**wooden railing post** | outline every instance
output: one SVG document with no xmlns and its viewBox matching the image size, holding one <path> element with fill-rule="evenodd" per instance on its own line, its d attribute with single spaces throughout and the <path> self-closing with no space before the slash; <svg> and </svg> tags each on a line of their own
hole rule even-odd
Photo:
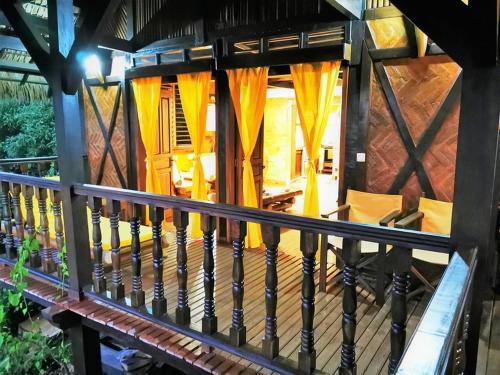
<svg viewBox="0 0 500 375">
<path fill-rule="evenodd" d="M 186 231 L 189 221 L 189 216 L 188 212 L 183 211 L 176 209 L 173 213 L 173 221 L 176 228 L 177 258 L 177 270 L 178 290 L 178 294 L 176 312 L 176 323 L 185 325 L 190 323 L 190 311 L 187 286 L 188 275 L 187 262 L 187 254 L 186 250 L 187 242 L 187 235 Z"/>
<path fill-rule="evenodd" d="M 131 301 L 131 306 L 136 307 L 143 306 L 145 303 L 145 293 L 142 284 L 142 272 L 141 268 L 142 264 L 141 259 L 140 230 L 141 221 L 140 223 L 140 214 L 141 206 L 133 203 L 128 203 L 130 218 L 129 220 L 132 240 L 131 245 L 132 273 L 132 290 L 130 295 Z"/>
<path fill-rule="evenodd" d="M 301 231 L 300 241 L 300 245 L 303 256 L 302 261 L 302 270 L 303 274 L 302 289 L 302 318 L 301 341 L 301 345 L 299 353 L 299 371 L 306 373 L 312 373 L 316 366 L 316 351 L 314 347 L 314 317 L 315 307 L 314 303 L 315 293 L 315 284 L 314 280 L 315 260 L 316 253 L 318 246 L 318 234 Z"/>
<path fill-rule="evenodd" d="M 342 325 L 343 339 L 341 351 L 341 363 L 339 369 L 340 375 L 356 374 L 355 340 L 356 320 L 357 297 L 356 290 L 356 265 L 360 258 L 360 241 L 348 239 L 343 239 L 343 255 L 344 259 L 343 278 L 344 287 L 343 296 L 343 316 Z"/>
<path fill-rule="evenodd" d="M 204 273 L 204 289 L 205 293 L 204 306 L 204 315 L 202 319 L 202 330 L 204 333 L 211 334 L 217 332 L 217 318 L 215 314 L 214 289 L 214 258 L 213 254 L 214 246 L 214 233 L 216 225 L 215 217 L 205 214 L 201 214 L 201 228 L 203 232 L 203 237 L 204 259 L 203 263 Z"/>
<path fill-rule="evenodd" d="M 160 207 L 150 206 L 149 213 L 152 226 L 153 244 L 153 268 L 154 284 L 152 305 L 153 315 L 157 317 L 163 316 L 167 310 L 167 302 L 164 295 L 163 268 L 162 230 L 162 222 L 164 218 L 164 209 Z"/>
<path fill-rule="evenodd" d="M 57 267 L 58 275 L 62 278 L 62 271 L 60 267 L 61 262 L 66 262 L 66 259 L 63 259 L 63 247 L 65 246 L 64 233 L 62 213 L 62 197 L 60 191 L 50 190 L 50 197 L 52 205 L 54 219 L 54 225 L 56 241 L 57 250 L 59 257 L 60 261 Z"/>
<path fill-rule="evenodd" d="M 277 357 L 279 352 L 279 339 L 277 335 L 277 319 L 276 315 L 277 303 L 277 286 L 278 282 L 277 265 L 277 250 L 280 240 L 280 228 L 269 225 L 262 225 L 262 234 L 263 240 L 266 246 L 266 264 L 265 287 L 265 303 L 266 307 L 265 328 L 264 337 L 262 340 L 262 345 L 263 355 L 270 359 Z"/>
<path fill-rule="evenodd" d="M 116 301 L 125 297 L 124 287 L 122 274 L 120 253 L 121 251 L 121 245 L 119 233 L 119 227 L 121 207 L 120 201 L 114 200 L 109 200 L 107 203 L 108 207 L 111 232 L 111 258 L 112 264 L 111 285 L 110 289 L 111 293 L 111 297 Z"/>
<path fill-rule="evenodd" d="M 102 293 L 106 291 L 106 279 L 104 275 L 102 240 L 102 236 L 100 224 L 101 224 L 101 216 L 102 200 L 101 198 L 89 196 L 87 201 L 91 212 L 92 231 L 93 247 L 93 270 L 92 275 L 94 291 L 97 293 Z"/>
<path fill-rule="evenodd" d="M 21 246 L 24 239 L 24 222 L 21 207 L 20 201 L 21 185 L 16 183 L 11 183 L 10 185 L 12 200 L 12 208 L 16 230 L 15 247 L 17 248 Z"/>
<path fill-rule="evenodd" d="M 33 202 L 34 190 L 31 185 L 22 185 L 22 194 L 23 194 L 26 212 L 26 225 L 25 227 L 28 238 L 30 241 L 34 239 L 36 235 L 35 224 L 35 219 L 33 209 Z M 30 251 L 29 258 L 29 263 L 30 267 L 36 268 L 41 266 L 41 259 L 39 251 Z"/>
<path fill-rule="evenodd" d="M 233 247 L 233 269 L 232 273 L 233 279 L 232 288 L 233 300 L 232 325 L 230 328 L 230 340 L 232 345 L 236 346 L 240 346 L 246 343 L 246 328 L 244 324 L 244 311 L 243 307 L 244 289 L 244 269 L 243 260 L 245 244 L 245 239 L 247 232 L 247 224 L 243 221 L 233 221 L 230 225 L 231 236 Z"/>
<path fill-rule="evenodd" d="M 14 239 L 12 231 L 12 215 L 10 205 L 10 192 L 9 194 L 10 187 L 8 182 L 2 181 L 1 185 L 2 191 L 1 189 L 2 194 L 1 198 L 2 208 L 2 213 L 3 225 L 5 232 L 5 241 L 4 239 L 5 249 L 6 253 L 9 258 L 15 258 L 17 253 L 15 248 Z"/>
<path fill-rule="evenodd" d="M 392 251 L 394 255 L 394 264 L 393 283 L 391 309 L 392 316 L 391 331 L 391 351 L 389 363 L 389 374 L 394 374 L 398 364 L 404 351 L 406 336 L 407 302 L 407 293 L 409 285 L 409 273 L 411 266 L 412 254 L 412 250 L 408 248 L 398 247 L 394 247 Z"/>
<path fill-rule="evenodd" d="M 40 225 L 41 247 L 41 257 L 42 267 L 42 271 L 49 274 L 55 272 L 56 268 L 54 260 L 52 254 L 52 250 L 50 242 L 49 223 L 47 213 L 47 189 L 39 187 L 35 187 L 35 195 L 38 201 L 38 205 L 40 217 Z"/>
</svg>

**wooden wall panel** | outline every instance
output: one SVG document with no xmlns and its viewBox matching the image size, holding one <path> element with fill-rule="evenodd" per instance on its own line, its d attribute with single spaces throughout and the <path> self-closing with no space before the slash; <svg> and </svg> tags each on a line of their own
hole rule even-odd
<svg viewBox="0 0 500 375">
<path fill-rule="evenodd" d="M 408 39 L 402 17 L 390 18 L 378 19 L 367 21 L 369 28 L 375 44 L 376 48 L 390 48 L 405 47 L 408 43 Z"/>
<path fill-rule="evenodd" d="M 414 142 L 416 145 L 433 119 L 460 71 L 460 67 L 445 56 L 429 56 L 423 58 L 394 60 L 384 63 L 384 67 L 402 113 Z M 400 137 L 383 91 L 376 75 L 372 73 L 369 113 L 367 152 L 367 192 L 387 193 L 408 156 Z M 459 99 L 452 106 L 434 140 L 423 156 L 422 162 L 438 200 L 453 201 L 456 150 L 459 110 Z M 422 194 L 422 188 L 413 172 L 401 191 L 407 206 L 414 206 Z"/>
<path fill-rule="evenodd" d="M 108 152 L 104 166 L 104 172 L 102 176 L 102 180 L 98 182 L 98 175 L 105 148 L 105 139 L 100 127 L 99 123 L 88 93 L 84 88 L 84 100 L 85 130 L 91 183 L 117 187 L 122 187 L 117 171 L 112 161 L 110 153 Z M 114 131 L 110 143 L 117 160 L 118 168 L 127 184 L 127 165 L 125 129 L 123 115 L 122 100 L 120 100 L 116 116 L 116 121 Z M 108 87 L 94 86 L 90 86 L 107 134 L 109 133 L 118 87 L 116 84 Z"/>
</svg>

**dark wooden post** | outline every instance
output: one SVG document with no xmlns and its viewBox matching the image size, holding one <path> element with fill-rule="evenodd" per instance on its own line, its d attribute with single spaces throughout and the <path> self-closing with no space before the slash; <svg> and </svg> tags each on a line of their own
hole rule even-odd
<svg viewBox="0 0 500 375">
<path fill-rule="evenodd" d="M 360 242 L 356 240 L 343 239 L 343 254 L 344 258 L 343 279 L 344 286 L 343 297 L 343 319 L 342 323 L 343 339 L 341 351 L 341 363 L 339 369 L 339 374 L 356 374 L 355 341 L 356 319 L 357 298 L 356 289 L 356 265 L 360 258 Z"/>
<path fill-rule="evenodd" d="M 28 238 L 30 241 L 34 239 L 36 235 L 35 226 L 35 219 L 33 209 L 33 202 L 34 190 L 32 186 L 28 185 L 22 185 L 22 192 L 24 199 L 25 206 L 26 212 L 26 225 L 25 227 Z M 41 266 L 41 259 L 39 251 L 30 251 L 29 258 L 29 263 L 30 267 L 36 268 Z"/>
<path fill-rule="evenodd" d="M 299 370 L 306 373 L 312 373 L 316 366 L 316 351 L 314 347 L 314 325 L 313 327 L 315 307 L 314 303 L 315 291 L 314 273 L 315 267 L 315 258 L 318 245 L 318 234 L 301 231 L 300 244 L 301 250 L 303 255 L 302 264 L 303 279 L 302 284 L 302 318 L 301 341 L 301 345 L 299 353 Z"/>
<path fill-rule="evenodd" d="M 262 225 L 262 233 L 263 241 L 266 246 L 266 264 L 265 287 L 265 302 L 266 306 L 265 329 L 264 337 L 262 340 L 262 345 L 263 355 L 271 359 L 275 358 L 279 352 L 279 339 L 277 335 L 277 319 L 276 315 L 277 303 L 277 286 L 278 282 L 277 265 L 277 250 L 280 240 L 280 228 L 269 225 Z"/>
<path fill-rule="evenodd" d="M 9 183 L 2 181 L 1 185 L 2 189 L 1 204 L 2 202 L 2 213 L 3 225 L 5 229 L 5 241 L 4 239 L 5 249 L 6 253 L 9 258 L 15 258 L 17 253 L 15 248 L 14 239 L 12 231 L 12 217 L 10 205 L 10 196 L 9 189 L 10 191 Z"/>
<path fill-rule="evenodd" d="M 150 206 L 149 213 L 152 226 L 153 240 L 153 269 L 154 283 L 152 307 L 154 316 L 159 317 L 163 316 L 167 310 L 167 302 L 164 296 L 163 269 L 163 260 L 162 237 L 162 222 L 164 218 L 164 209 L 160 207 Z"/>
<path fill-rule="evenodd" d="M 243 307 L 244 291 L 244 269 L 243 260 L 245 244 L 245 239 L 247 232 L 247 227 L 246 222 L 240 221 L 233 221 L 230 228 L 233 247 L 233 270 L 232 274 L 233 278 L 232 288 L 233 300 L 232 325 L 230 328 L 230 340 L 232 345 L 236 346 L 240 346 L 246 343 L 246 328 L 244 324 L 244 311 Z"/>
<path fill-rule="evenodd" d="M 216 224 L 215 217 L 205 214 L 201 214 L 201 228 L 203 232 L 203 237 L 204 259 L 203 263 L 204 273 L 204 289 L 205 293 L 204 306 L 204 315 L 202 319 L 202 330 L 204 333 L 211 334 L 217 332 L 217 318 L 215 314 L 214 289 L 214 258 L 213 254 L 214 246 L 214 232 Z"/>
<path fill-rule="evenodd" d="M 131 301 L 131 306 L 136 307 L 143 306 L 145 302 L 145 293 L 142 286 L 141 256 L 140 233 L 140 224 L 141 226 L 140 218 L 141 206 L 133 203 L 128 204 L 130 217 L 129 221 L 132 239 L 131 247 L 132 269 L 132 290 L 130 295 Z"/>
<path fill-rule="evenodd" d="M 47 191 L 45 188 L 35 187 L 35 194 L 38 201 L 38 205 L 40 217 L 40 225 L 41 247 L 41 254 L 42 268 L 43 272 L 47 273 L 51 273 L 55 272 L 56 268 L 54 260 L 52 254 L 52 250 L 50 242 L 49 224 L 48 220 L 47 211 Z"/>
<path fill-rule="evenodd" d="M 186 231 L 189 221 L 189 213 L 175 209 L 173 215 L 173 221 L 176 228 L 177 256 L 177 268 L 178 290 L 178 295 L 176 313 L 176 322 L 179 324 L 190 324 L 190 310 L 188 298 L 187 281 L 188 277 L 187 260 L 187 254 L 186 250 L 187 242 L 187 235 Z"/>
<path fill-rule="evenodd" d="M 16 230 L 16 235 L 15 244 L 16 248 L 20 247 L 24 239 L 24 222 L 20 202 L 21 184 L 11 183 L 10 185 L 12 200 L 12 208 Z"/>
<path fill-rule="evenodd" d="M 93 254 L 94 258 L 93 269 L 93 285 L 95 293 L 102 293 L 106 291 L 106 279 L 104 275 L 102 240 L 102 236 L 100 224 L 101 222 L 101 216 L 102 200 L 101 198 L 89 196 L 88 199 L 88 205 L 91 211 L 91 219 L 93 228 L 92 232 L 93 244 Z"/>
<path fill-rule="evenodd" d="M 116 300 L 124 298 L 125 296 L 122 273 L 121 266 L 121 260 L 120 255 L 121 249 L 121 245 L 119 233 L 119 229 L 121 206 L 120 201 L 112 200 L 107 201 L 109 214 L 111 233 L 111 256 L 112 264 L 111 285 L 110 289 L 112 298 Z"/>
<path fill-rule="evenodd" d="M 61 262 L 66 262 L 66 259 L 63 259 L 63 246 L 65 246 L 64 236 L 64 232 L 62 214 L 62 197 L 60 191 L 50 190 L 50 198 L 52 205 L 54 220 L 54 225 L 56 241 L 57 250 L 59 257 L 60 261 L 57 268 L 58 273 L 59 277 L 62 277 L 62 271 L 60 267 Z"/>
<path fill-rule="evenodd" d="M 391 352 L 389 364 L 389 374 L 394 374 L 397 366 L 403 354 L 405 345 L 406 335 L 407 303 L 407 293 L 409 286 L 409 273 L 411 266 L 412 250 L 407 248 L 394 247 L 392 251 L 394 255 L 394 264 L 393 283 L 391 307 L 392 318 L 391 327 Z"/>
</svg>

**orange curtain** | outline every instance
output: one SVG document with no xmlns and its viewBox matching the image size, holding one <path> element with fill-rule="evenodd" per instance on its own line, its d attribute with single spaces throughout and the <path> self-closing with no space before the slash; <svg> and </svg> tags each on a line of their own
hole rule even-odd
<svg viewBox="0 0 500 375">
<path fill-rule="evenodd" d="M 257 68 L 250 68 L 230 70 L 227 71 L 231 95 L 237 118 L 239 133 L 244 154 L 243 169 L 243 194 L 244 206 L 253 207 L 257 208 L 258 204 L 252 165 L 250 160 L 255 147 L 263 117 L 266 98 L 268 71 L 268 67 L 259 67 Z M 262 239 L 260 225 L 249 222 L 246 245 L 251 248 L 260 246 Z"/>
<path fill-rule="evenodd" d="M 418 57 L 422 57 L 426 55 L 426 54 L 428 39 L 427 35 L 421 30 L 417 27 L 415 25 L 415 34 L 417 46 L 418 53 Z"/>
<path fill-rule="evenodd" d="M 192 144 L 194 155 L 194 162 L 192 182 L 193 185 L 191 198 L 199 200 L 207 200 L 207 190 L 203 167 L 200 158 L 203 143 L 205 138 L 207 113 L 211 76 L 211 72 L 198 72 L 196 73 L 181 74 L 177 76 L 179 91 L 183 110 Z M 192 238 L 198 238 L 202 236 L 199 214 L 191 214 L 191 232 Z"/>
<path fill-rule="evenodd" d="M 161 77 L 146 77 L 132 80 L 132 84 L 137 107 L 141 137 L 146 151 L 146 191 L 152 193 L 162 193 L 161 188 L 160 179 L 154 161 L 153 157 L 155 150 L 157 130 L 158 113 L 161 85 Z"/>
<path fill-rule="evenodd" d="M 309 160 L 308 165 L 306 188 L 304 199 L 304 214 L 310 216 L 316 217 L 320 215 L 319 208 L 318 186 L 316 170 L 322 140 L 330 114 L 333 108 L 334 90 L 336 86 L 340 67 L 340 61 L 332 61 L 330 62 L 308 63 L 291 65 L 292 78 L 296 95 L 296 99 L 304 141 Z"/>
</svg>

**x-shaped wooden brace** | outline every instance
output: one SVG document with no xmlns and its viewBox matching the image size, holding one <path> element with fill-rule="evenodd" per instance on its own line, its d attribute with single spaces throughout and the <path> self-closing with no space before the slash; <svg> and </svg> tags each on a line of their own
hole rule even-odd
<svg viewBox="0 0 500 375">
<path fill-rule="evenodd" d="M 105 142 L 105 146 L 102 158 L 100 164 L 96 182 L 98 186 L 101 182 L 103 177 L 105 164 L 108 153 L 109 152 L 114 167 L 121 184 L 122 188 L 127 188 L 126 183 L 119 167 L 116 155 L 111 145 L 111 142 L 116 124 L 116 120 L 120 104 L 121 94 L 122 88 L 120 83 L 118 85 L 109 127 L 109 133 L 106 129 L 92 90 L 89 84 L 85 80 L 85 86 L 100 129 Z"/>
</svg>

